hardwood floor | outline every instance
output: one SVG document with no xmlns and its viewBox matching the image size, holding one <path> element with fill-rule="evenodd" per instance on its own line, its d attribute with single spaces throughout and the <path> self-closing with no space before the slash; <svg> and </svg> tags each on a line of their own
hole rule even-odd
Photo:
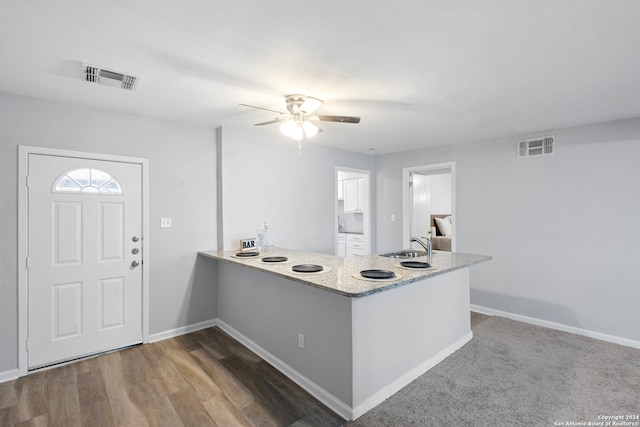
<svg viewBox="0 0 640 427">
<path fill-rule="evenodd" d="M 214 327 L 167 340 L 102 355 L 45 371 L 37 372 L 18 379 L 0 384 L 0 427 L 53 426 L 67 427 L 78 426 L 125 426 L 129 427 L 148 426 L 297 426 L 342 426 L 345 421 L 259 357 L 218 328 Z M 489 316 L 471 312 L 472 328 L 486 320 Z"/>
<path fill-rule="evenodd" d="M 341 426 L 345 421 L 257 356 L 219 329 L 214 327 L 178 337 L 107 354 L 33 374 L 0 384 L 0 426 L 128 426 L 300 426 Z"/>
</svg>

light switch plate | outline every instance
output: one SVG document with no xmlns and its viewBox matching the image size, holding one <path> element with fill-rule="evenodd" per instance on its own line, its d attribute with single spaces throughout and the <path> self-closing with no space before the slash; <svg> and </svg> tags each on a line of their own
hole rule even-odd
<svg viewBox="0 0 640 427">
<path fill-rule="evenodd" d="M 172 227 L 172 218 L 161 218 L 161 225 L 160 223 L 161 228 L 168 228 Z"/>
</svg>

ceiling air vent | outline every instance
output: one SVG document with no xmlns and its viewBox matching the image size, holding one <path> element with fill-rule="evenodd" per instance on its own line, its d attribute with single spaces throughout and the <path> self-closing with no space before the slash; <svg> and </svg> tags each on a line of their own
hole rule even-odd
<svg viewBox="0 0 640 427">
<path fill-rule="evenodd" d="M 120 88 L 127 90 L 135 90 L 138 82 L 140 78 L 114 71 L 83 63 L 82 66 L 83 74 L 87 82 L 96 83 L 108 86 Z"/>
<path fill-rule="evenodd" d="M 531 157 L 553 154 L 554 152 L 554 148 L 555 136 L 547 136 L 518 141 L 518 158 Z"/>
</svg>

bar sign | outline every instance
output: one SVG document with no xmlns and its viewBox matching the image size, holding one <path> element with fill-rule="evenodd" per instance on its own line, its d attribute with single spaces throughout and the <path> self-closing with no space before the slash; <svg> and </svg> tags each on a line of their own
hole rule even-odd
<svg viewBox="0 0 640 427">
<path fill-rule="evenodd" d="M 250 238 L 246 239 L 241 239 L 240 241 L 240 245 L 241 251 L 255 251 L 257 247 L 256 243 L 257 239 L 255 238 Z"/>
</svg>

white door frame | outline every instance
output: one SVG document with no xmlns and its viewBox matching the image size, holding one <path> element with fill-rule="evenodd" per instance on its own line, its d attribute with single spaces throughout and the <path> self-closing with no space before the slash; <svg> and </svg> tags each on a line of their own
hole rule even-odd
<svg viewBox="0 0 640 427">
<path fill-rule="evenodd" d="M 142 329 L 143 343 L 149 343 L 149 269 L 150 265 L 149 246 L 149 159 L 134 157 L 94 153 L 21 145 L 17 149 L 19 149 L 18 173 L 18 311 L 18 366 L 19 376 L 28 375 L 28 355 L 27 348 L 28 326 L 28 272 L 26 262 L 28 254 L 28 201 L 27 188 L 28 160 L 30 154 L 35 154 L 118 162 L 140 164 L 142 169 L 142 235 L 144 239 L 144 261 L 141 266 L 142 270 Z"/>
<path fill-rule="evenodd" d="M 364 200 L 365 210 L 363 214 L 363 230 L 365 234 L 365 254 L 371 254 L 373 246 L 372 241 L 372 237 L 371 220 L 372 216 L 371 205 L 371 195 L 372 191 L 371 180 L 371 171 L 367 170 L 357 169 L 348 167 L 336 166 L 334 174 L 334 229 L 334 251 L 337 246 L 338 232 L 338 172 L 353 172 L 363 175 L 363 188 L 365 189 L 364 196 Z"/>
<path fill-rule="evenodd" d="M 411 203 L 410 198 L 411 194 L 409 184 L 411 172 L 425 172 L 450 169 L 451 175 L 451 214 L 454 219 L 452 223 L 452 245 L 451 250 L 455 253 L 457 236 L 456 227 L 457 222 L 456 211 L 456 184 L 455 161 L 449 162 L 403 168 L 403 193 L 403 244 L 409 247 L 409 243 L 411 228 Z"/>
</svg>

